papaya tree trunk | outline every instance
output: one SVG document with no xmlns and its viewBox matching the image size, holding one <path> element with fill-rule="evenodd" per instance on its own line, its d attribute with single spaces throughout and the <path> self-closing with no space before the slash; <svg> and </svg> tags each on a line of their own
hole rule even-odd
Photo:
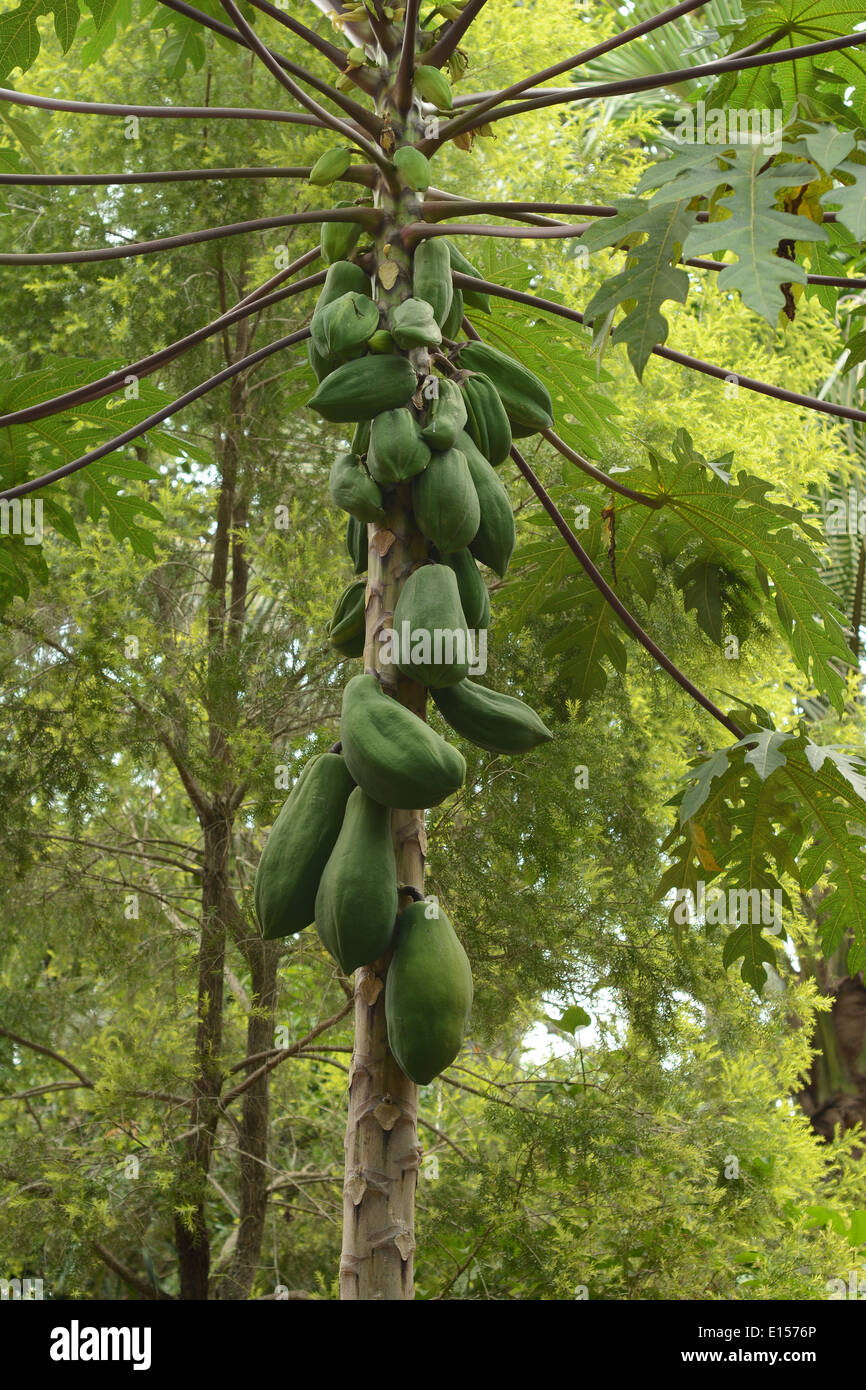
<svg viewBox="0 0 866 1390">
<path fill-rule="evenodd" d="M 345 1168 L 343 1239 L 340 1272 L 340 1293 L 343 1300 L 411 1300 L 414 1296 L 414 1200 L 421 1153 L 417 1132 L 417 1086 L 404 1075 L 389 1049 L 385 1013 L 385 987 L 390 955 L 356 971 L 354 991 L 354 1047 L 350 1073 Z M 376 674 L 386 692 L 425 719 L 426 697 L 424 687 L 403 677 L 396 668 L 382 662 L 381 632 L 392 626 L 397 597 L 414 564 L 426 558 L 426 543 L 414 525 L 408 484 L 398 489 L 382 524 L 368 526 L 369 562 L 366 608 L 365 672 Z M 376 193 L 377 204 L 386 212 L 385 225 L 375 250 L 375 283 L 379 301 L 390 307 L 411 296 L 411 260 L 400 242 L 399 227 L 420 215 L 416 197 L 404 192 L 402 204 L 383 188 Z M 423 892 L 426 837 L 423 810 L 397 810 L 391 814 L 401 909 Z M 430 370 L 426 349 L 414 349 L 407 355 L 421 378 Z"/>
</svg>

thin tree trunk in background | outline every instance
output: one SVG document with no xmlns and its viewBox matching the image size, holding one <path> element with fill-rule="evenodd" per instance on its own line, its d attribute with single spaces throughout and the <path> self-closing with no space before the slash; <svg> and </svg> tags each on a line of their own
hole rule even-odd
<svg viewBox="0 0 866 1390">
<path fill-rule="evenodd" d="M 831 1012 L 819 1014 L 812 1043 L 816 1050 L 806 1085 L 797 1097 L 815 1132 L 827 1140 L 858 1127 L 864 1132 L 861 1154 L 866 1147 L 866 989 L 861 975 L 828 981 L 822 991 L 833 1000 Z"/>
<path fill-rule="evenodd" d="M 259 1265 L 268 1204 L 269 1171 L 267 1163 L 270 1105 L 270 1074 L 265 1072 L 244 1093 L 237 1142 L 240 1155 L 239 1214 L 236 1243 L 225 1275 L 213 1278 L 213 1296 L 221 1300 L 244 1300 L 249 1297 Z M 238 911 L 237 944 L 250 968 L 251 984 L 251 1005 L 247 1030 L 247 1056 L 256 1056 L 272 1048 L 277 994 L 277 966 L 280 942 L 262 940 L 257 927 L 250 928 Z"/>
</svg>

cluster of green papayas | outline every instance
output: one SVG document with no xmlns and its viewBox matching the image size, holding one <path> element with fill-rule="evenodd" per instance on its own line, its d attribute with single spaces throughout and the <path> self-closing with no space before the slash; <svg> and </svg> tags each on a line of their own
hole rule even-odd
<svg viewBox="0 0 866 1390">
<path fill-rule="evenodd" d="M 370 528 L 386 529 L 396 494 L 426 543 L 426 555 L 403 581 L 391 626 L 398 651 L 382 660 L 430 691 L 440 714 L 456 733 L 488 751 L 514 755 L 552 737 L 536 713 L 518 699 L 491 690 L 470 678 L 477 649 L 471 638 L 490 624 L 490 598 L 480 564 L 504 578 L 516 540 L 509 496 L 496 470 L 510 455 L 512 440 L 553 425 L 552 402 L 544 383 L 524 366 L 483 342 L 464 340 L 465 307 L 491 312 L 485 292 L 454 288 L 452 274 L 481 278 L 452 241 L 439 235 L 423 239 L 411 257 L 411 282 L 383 305 L 356 256 L 357 233 L 342 222 L 323 235 L 322 248 L 329 269 L 310 324 L 309 359 L 319 384 L 308 405 L 329 422 L 355 425 L 350 450 L 339 453 L 330 469 L 330 498 L 347 514 L 346 547 L 356 577 L 367 571 Z M 392 951 L 387 979 L 386 1010 L 391 1050 L 407 1076 L 424 1085 L 451 1063 L 461 1044 L 473 996 L 470 967 L 453 927 L 439 904 L 419 900 L 400 913 L 390 811 L 434 807 L 461 788 L 467 771 L 464 757 L 419 716 L 385 692 L 375 672 L 351 677 L 343 692 L 339 754 L 325 754 L 308 765 L 275 823 L 258 871 L 255 901 L 264 936 L 286 935 L 314 920 L 323 943 L 347 973 Z M 364 656 L 368 591 L 364 577 L 351 581 L 337 602 L 328 632 L 330 643 L 346 659 Z M 406 187 L 421 190 L 430 182 L 429 165 L 421 152 L 404 145 L 392 158 Z M 339 165 L 336 156 L 319 177 L 325 182 Z"/>
<path fill-rule="evenodd" d="M 530 370 L 484 342 L 458 342 L 466 302 L 489 313 L 490 299 L 481 291 L 455 291 L 452 271 L 480 279 L 477 271 L 448 237 L 423 239 L 413 255 L 411 292 L 386 315 L 371 296 L 371 283 L 362 268 L 352 261 L 332 262 L 312 319 L 310 357 L 320 383 L 309 405 L 331 422 L 356 424 L 351 451 L 338 454 L 330 473 L 330 497 L 348 516 L 346 544 L 356 575 L 367 569 L 367 523 L 385 525 L 392 490 L 408 485 L 415 523 L 428 543 L 428 559 L 407 579 L 395 613 L 395 632 L 422 635 L 395 662 L 403 674 L 434 691 L 454 687 L 451 699 L 436 702 L 443 716 L 460 735 L 486 749 L 509 753 L 524 751 L 551 736 L 533 711 L 519 701 L 468 683 L 470 635 L 489 626 L 490 600 L 477 561 L 504 578 L 516 539 L 509 496 L 495 470 L 509 457 L 512 439 L 553 425 L 552 404 L 546 387 Z M 329 632 L 332 643 L 343 656 L 363 655 L 363 605 L 360 580 L 339 598 Z M 418 346 L 433 353 L 433 372 L 421 383 L 407 355 Z M 437 653 L 432 633 L 453 633 L 461 639 Z"/>
</svg>

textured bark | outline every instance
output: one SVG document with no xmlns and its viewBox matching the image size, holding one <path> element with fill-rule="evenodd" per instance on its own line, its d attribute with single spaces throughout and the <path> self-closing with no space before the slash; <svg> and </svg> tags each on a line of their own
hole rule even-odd
<svg viewBox="0 0 866 1390">
<path fill-rule="evenodd" d="M 813 1040 L 816 1051 L 806 1087 L 799 1093 L 798 1100 L 816 1132 L 826 1139 L 859 1127 L 863 1132 L 866 1148 L 866 991 L 861 974 L 830 983 L 824 991 L 833 999 L 831 1013 L 820 1015 Z"/>
<path fill-rule="evenodd" d="M 268 1205 L 269 1170 L 267 1164 L 269 1125 L 270 1076 L 266 1071 L 244 1093 L 237 1143 L 240 1154 L 239 1218 L 236 1241 L 227 1272 L 223 1275 L 216 1274 L 212 1282 L 212 1297 L 223 1300 L 243 1300 L 249 1297 L 258 1267 Z M 250 968 L 252 1001 L 247 1030 L 247 1056 L 255 1056 L 272 1048 L 277 994 L 278 942 L 262 940 L 256 927 L 250 930 L 239 913 L 239 935 L 237 943 Z"/>
<path fill-rule="evenodd" d="M 340 1273 L 342 1300 L 408 1300 L 414 1298 L 414 1199 L 421 1153 L 417 1132 L 417 1086 L 403 1074 L 388 1048 L 384 1002 L 389 956 L 355 972 L 355 1040 L 350 1075 L 345 1167 L 343 1242 Z M 409 487 L 400 488 L 382 526 L 369 526 L 369 567 L 366 606 L 365 671 L 377 674 L 385 690 L 424 719 L 426 699 L 424 688 L 381 663 L 380 631 L 392 625 L 397 596 L 413 566 L 427 556 L 427 544 L 415 528 L 411 513 Z M 414 217 L 417 198 L 407 193 L 403 205 L 395 205 L 387 194 L 380 193 L 377 200 L 386 212 L 388 223 L 376 251 L 377 287 L 380 299 L 389 305 L 411 295 L 411 262 L 399 239 L 399 226 Z M 423 811 L 393 811 L 392 825 L 399 886 L 423 892 L 426 840 Z M 415 351 L 409 356 L 421 376 L 429 370 L 426 350 Z M 397 280 L 377 275 L 383 265 L 397 266 Z M 402 896 L 401 907 L 411 900 L 411 894 Z"/>
<path fill-rule="evenodd" d="M 194 1077 L 191 1116 L 192 1133 L 187 1143 L 183 1171 L 184 1189 L 178 1195 L 184 1206 L 193 1210 L 175 1217 L 175 1231 L 180 1273 L 181 1298 L 185 1300 L 207 1300 L 210 1263 L 210 1243 L 205 1210 L 205 1187 L 217 1126 L 221 1080 L 219 1058 L 222 1039 L 223 985 L 227 922 L 230 909 L 229 864 L 230 831 L 224 819 L 215 814 L 204 823 L 202 922 L 199 951 L 198 1002 L 199 1012 L 195 1043 L 196 1072 Z"/>
<path fill-rule="evenodd" d="M 174 1222 L 182 1300 L 206 1300 L 209 1295 L 211 1252 L 206 1210 L 207 1182 L 220 1115 L 220 1093 L 222 1085 L 223 987 L 228 932 L 237 912 L 230 877 L 234 789 L 231 780 L 231 739 L 238 720 L 239 695 L 232 668 L 243 633 L 248 577 L 243 538 L 247 505 L 238 490 L 242 430 L 248 397 L 245 377 L 233 381 L 220 460 L 221 483 L 209 581 L 207 631 L 207 734 L 212 783 L 206 806 L 198 812 L 203 831 L 202 908 L 197 999 L 198 1018 L 194 1054 L 195 1061 L 191 1121 L 178 1192 L 179 1211 Z M 237 326 L 234 348 L 236 359 L 245 355 L 251 325 L 245 319 Z"/>
</svg>

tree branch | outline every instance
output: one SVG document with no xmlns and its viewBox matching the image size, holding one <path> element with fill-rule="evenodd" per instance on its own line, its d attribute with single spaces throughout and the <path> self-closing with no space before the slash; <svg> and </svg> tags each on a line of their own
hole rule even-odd
<svg viewBox="0 0 866 1390">
<path fill-rule="evenodd" d="M 586 573 L 624 625 L 662 667 L 689 695 L 737 738 L 743 737 L 743 731 L 694 685 L 649 636 L 615 593 L 585 551 L 533 470 L 516 446 L 512 446 L 511 455 L 526 480 Z M 464 318 L 464 325 L 473 339 L 481 340 L 468 320 Z"/>
<path fill-rule="evenodd" d="M 551 429 L 540 430 L 541 435 L 562 455 L 588 475 L 611 490 L 633 501 L 657 511 L 666 504 L 663 497 L 654 497 L 630 488 L 598 469 L 569 446 Z"/>
<path fill-rule="evenodd" d="M 23 496 L 77 471 L 143 434 L 178 411 L 240 373 L 249 370 L 266 358 L 309 337 L 310 329 L 305 328 L 280 339 L 237 361 L 127 431 L 79 458 L 63 465 L 51 472 L 0 493 L 0 500 Z M 171 754 L 172 749 L 168 741 L 163 741 Z"/>
<path fill-rule="evenodd" d="M 399 64 L 393 87 L 393 100 L 395 108 L 401 117 L 405 117 L 412 102 L 413 76 L 415 61 L 415 54 L 420 7 L 420 0 L 406 0 L 403 40 Z"/>
<path fill-rule="evenodd" d="M 316 1026 L 303 1038 L 286 1048 L 278 1050 L 278 1054 L 272 1057 L 229 1091 L 222 1097 L 221 1104 L 223 1109 L 250 1087 L 255 1081 L 271 1071 L 282 1062 L 295 1055 L 316 1038 L 342 1020 L 353 1009 L 354 1001 L 350 999 L 340 1010 Z"/>
<path fill-rule="evenodd" d="M 595 217 L 616 216 L 618 208 L 608 205 L 577 204 L 573 203 L 498 201 L 493 202 L 454 197 L 445 202 L 434 199 L 423 204 L 422 212 L 426 221 L 437 223 L 446 218 L 463 214 L 484 214 L 496 216 L 518 215 L 522 213 L 535 215 L 543 213 L 561 213 L 571 215 Z M 545 225 L 556 225 L 556 222 L 545 220 Z"/>
<path fill-rule="evenodd" d="M 73 844 L 86 849 L 90 848 L 104 851 L 112 855 L 142 859 L 148 862 L 162 864 L 196 876 L 201 876 L 202 870 L 199 865 L 186 864 L 182 862 L 142 850 L 137 850 L 49 832 L 30 831 L 34 837 L 53 841 Z"/>
<path fill-rule="evenodd" d="M 0 87 L 0 100 L 16 105 L 52 111 L 79 114 L 107 115 L 118 117 L 137 116 L 150 119 L 164 118 L 206 120 L 219 119 L 242 120 L 264 120 L 309 126 L 318 129 L 326 128 L 321 121 L 306 114 L 258 108 L 192 107 L 164 105 L 160 106 L 130 105 L 51 98 Z"/>
<path fill-rule="evenodd" d="M 526 84 L 520 83 L 500 94 L 496 101 L 491 100 L 444 124 L 436 138 L 420 142 L 419 146 L 426 154 L 440 147 L 442 143 L 481 124 L 488 124 L 515 115 L 563 103 L 668 88 L 707 76 L 788 62 L 866 43 L 866 33 L 854 33 L 829 40 L 784 50 L 723 59 L 689 68 L 582 87 L 536 96 L 509 106 L 499 104 L 507 95 L 539 81 L 538 75 Z M 547 74 L 551 76 L 568 69 L 560 65 Z"/>
<path fill-rule="evenodd" d="M 48 400 L 0 416 L 0 429 L 45 418 L 84 403 L 99 399 L 122 387 L 130 376 L 141 378 L 150 375 L 161 367 L 175 360 L 193 347 L 246 316 L 258 313 L 261 309 L 321 284 L 325 277 L 325 272 L 319 272 L 282 290 L 262 296 L 263 286 L 252 292 L 225 314 L 182 339 L 138 361 L 83 386 L 74 388 Z M 320 252 L 318 248 L 299 259 L 306 263 L 318 258 Z M 275 278 L 285 279 L 293 267 L 289 267 Z"/>
<path fill-rule="evenodd" d="M 465 223 L 432 226 L 424 222 L 408 223 L 403 229 L 402 236 L 405 246 L 411 249 L 418 241 L 439 236 L 466 235 L 521 239 L 549 239 L 574 238 L 582 236 L 591 224 L 554 224 L 537 227 L 531 226 L 512 226 L 504 227 Z M 0 263 L 9 258 L 0 256 Z"/>
<path fill-rule="evenodd" d="M 233 0 L 220 0 L 222 6 L 257 57 L 281 84 L 287 92 L 327 128 L 339 134 L 365 151 L 369 158 L 383 170 L 387 168 L 387 162 L 379 147 L 340 118 L 334 116 L 306 93 L 296 82 L 285 73 L 244 17 Z M 365 119 L 363 123 L 368 129 L 371 117 L 364 112 Z M 337 100 L 336 92 L 332 99 Z"/>
<path fill-rule="evenodd" d="M 151 1301 L 175 1301 L 173 1297 L 148 1281 L 139 1276 L 121 1261 L 109 1250 L 98 1241 L 94 1240 L 91 1245 L 105 1265 L 131 1289 L 145 1299 Z"/>
<path fill-rule="evenodd" d="M 511 454 L 520 471 L 529 483 L 544 508 L 584 570 L 624 625 L 657 662 L 681 687 L 692 698 L 738 739 L 743 737 L 743 731 L 686 677 L 649 636 L 618 597 L 584 550 L 524 457 L 516 447 L 512 447 Z"/>
<path fill-rule="evenodd" d="M 467 0 L 464 9 L 456 20 L 452 21 L 424 56 L 424 64 L 441 68 L 457 49 L 460 40 L 484 7 L 486 0 Z"/>
<path fill-rule="evenodd" d="M 24 1100 L 53 1092 L 85 1088 L 86 1089 L 94 1089 L 93 1083 L 78 1081 L 47 1083 L 36 1086 L 17 1093 L 5 1094 L 0 1094 L 0 1102 Z"/>
<path fill-rule="evenodd" d="M 246 233 L 283 227 L 323 222 L 358 222 L 372 230 L 377 229 L 382 215 L 374 208 L 350 207 L 321 210 L 307 210 L 297 213 L 249 220 L 122 246 L 97 248 L 92 250 L 39 253 L 0 253 L 0 264 L 74 264 L 100 262 L 151 254 Z"/>
<path fill-rule="evenodd" d="M 661 345 L 655 345 L 652 350 L 653 354 L 726 382 L 734 382 L 745 389 L 836 417 L 866 422 L 866 411 L 856 409 L 795 392 L 744 376 L 727 368 L 722 368 Z M 584 317 L 581 313 L 544 298 L 453 272 L 452 279 L 458 288 L 473 289 L 519 303 L 524 303 L 534 308 L 583 325 Z"/>
<path fill-rule="evenodd" d="M 346 96 L 283 55 L 267 49 L 273 60 L 280 68 L 303 81 L 336 104 L 353 119 L 374 134 L 378 132 L 379 124 L 376 117 L 351 97 Z M 197 22 L 248 49 L 252 49 L 252 45 L 230 25 L 225 24 L 182 0 L 160 0 L 167 7 Z M 266 12 L 274 8 L 264 6 L 260 0 L 253 0 L 257 7 Z"/>
<path fill-rule="evenodd" d="M 702 6 L 706 0 L 683 0 L 683 2 L 653 17 L 556 64 L 489 95 L 468 114 L 475 120 L 503 102 L 561 74 L 583 65 L 617 48 Z M 451 134 L 439 133 L 445 139 L 451 138 Z"/>
<path fill-rule="evenodd" d="M 18 1045 L 48 1057 L 56 1061 L 73 1073 L 84 1086 L 93 1089 L 93 1084 L 81 1070 L 65 1057 L 52 1049 L 16 1034 L 0 1026 L 0 1035 L 9 1039 Z"/>
<path fill-rule="evenodd" d="M 249 0 L 254 6 L 275 20 L 319 52 L 343 72 L 346 64 L 347 56 L 343 50 L 320 36 L 297 20 L 263 0 Z M 350 72 L 350 77 L 361 89 L 370 94 L 375 90 L 373 84 L 360 75 L 356 76 Z"/>
<path fill-rule="evenodd" d="M 88 174 L 48 175 L 25 172 L 0 174 L 0 186 L 45 187 L 137 185 L 241 179 L 288 179 L 307 180 L 312 166 L 275 166 L 271 167 L 227 168 L 220 167 L 186 170 L 124 172 L 111 174 Z M 349 168 L 339 181 L 351 182 L 370 187 L 373 181 L 372 166 L 360 164 Z"/>
</svg>

